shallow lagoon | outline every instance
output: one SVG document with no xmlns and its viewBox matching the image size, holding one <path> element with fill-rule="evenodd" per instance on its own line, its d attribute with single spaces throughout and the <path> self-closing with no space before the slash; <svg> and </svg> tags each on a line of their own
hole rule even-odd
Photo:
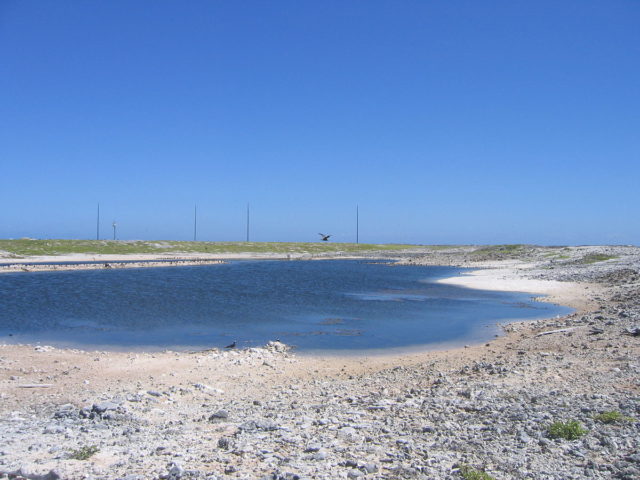
<svg viewBox="0 0 640 480">
<path fill-rule="evenodd" d="M 447 267 L 391 266 L 384 263 L 357 260 L 328 260 L 324 261 L 240 261 L 219 265 L 5 274 L 0 276 L 0 341 L 7 343 L 39 343 L 67 347 L 126 350 L 197 349 L 223 346 L 235 340 L 240 347 L 260 345 L 275 339 L 294 345 L 301 351 L 403 348 L 420 345 L 427 348 L 439 345 L 486 341 L 499 332 L 495 323 L 517 320 L 535 319 L 567 314 L 572 309 L 534 300 L 532 294 L 475 290 L 433 282 L 438 279 L 462 274 L 463 269 Z"/>
</svg>

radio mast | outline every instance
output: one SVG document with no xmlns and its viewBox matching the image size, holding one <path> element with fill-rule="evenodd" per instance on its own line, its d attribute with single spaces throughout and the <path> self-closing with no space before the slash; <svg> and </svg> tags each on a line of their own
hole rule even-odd
<svg viewBox="0 0 640 480">
<path fill-rule="evenodd" d="M 246 242 L 249 242 L 250 234 L 249 236 L 250 228 L 250 205 L 251 204 L 247 203 L 246 218 Z"/>
<path fill-rule="evenodd" d="M 195 205 L 194 208 L 194 232 L 193 239 L 194 243 L 196 241 L 197 227 L 197 205 Z"/>
<path fill-rule="evenodd" d="M 356 205 L 356 244 L 360 243 L 359 242 L 359 207 L 360 206 Z"/>
</svg>

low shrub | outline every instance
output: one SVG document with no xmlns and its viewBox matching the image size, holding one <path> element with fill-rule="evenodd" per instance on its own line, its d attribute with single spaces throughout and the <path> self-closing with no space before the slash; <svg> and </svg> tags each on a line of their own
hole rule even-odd
<svg viewBox="0 0 640 480">
<path fill-rule="evenodd" d="M 634 420 L 633 418 L 625 416 L 619 411 L 607 411 L 594 416 L 594 420 L 599 422 L 608 424 L 617 423 L 629 422 Z"/>
<path fill-rule="evenodd" d="M 496 480 L 492 476 L 481 470 L 477 470 L 467 465 L 460 466 L 460 474 L 464 480 Z"/>
<path fill-rule="evenodd" d="M 85 460 L 89 458 L 99 451 L 98 446 L 85 446 L 70 452 L 69 457 L 70 459 L 81 460 Z"/>
<path fill-rule="evenodd" d="M 583 428 L 581 424 L 575 420 L 570 420 L 566 422 L 557 421 L 550 425 L 547 432 L 550 438 L 562 438 L 568 440 L 575 440 L 587 433 L 587 430 Z"/>
</svg>

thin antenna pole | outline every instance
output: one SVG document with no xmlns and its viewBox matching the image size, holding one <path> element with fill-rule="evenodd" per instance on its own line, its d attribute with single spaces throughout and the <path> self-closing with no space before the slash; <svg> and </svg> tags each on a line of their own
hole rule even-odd
<svg viewBox="0 0 640 480">
<path fill-rule="evenodd" d="M 100 204 L 98 201 L 97 208 L 97 221 L 96 225 L 97 229 L 96 234 L 96 240 L 99 240 L 100 238 Z"/>
<path fill-rule="evenodd" d="M 194 243 L 196 241 L 197 227 L 197 205 L 195 205 L 194 208 L 194 241 L 193 239 Z"/>
<path fill-rule="evenodd" d="M 250 205 L 251 204 L 247 203 L 246 222 L 246 241 L 249 242 L 249 238 L 250 238 L 249 234 L 250 230 Z"/>
<path fill-rule="evenodd" d="M 356 205 L 356 244 L 360 243 L 359 242 L 359 207 L 360 206 Z"/>
</svg>

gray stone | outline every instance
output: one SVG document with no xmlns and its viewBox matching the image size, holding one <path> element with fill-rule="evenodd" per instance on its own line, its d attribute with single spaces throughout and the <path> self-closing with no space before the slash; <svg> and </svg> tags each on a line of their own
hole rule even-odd
<svg viewBox="0 0 640 480">
<path fill-rule="evenodd" d="M 317 450 L 312 457 L 315 460 L 321 461 L 326 459 L 328 455 L 326 451 L 322 450 Z"/>
<path fill-rule="evenodd" d="M 378 470 L 377 466 L 373 463 L 367 463 L 363 465 L 362 469 L 368 474 L 374 473 L 378 471 Z"/>
<path fill-rule="evenodd" d="M 305 450 L 303 450 L 307 453 L 310 453 L 319 451 L 321 447 L 321 445 L 317 443 L 312 443 L 308 445 L 307 446 Z"/>
<path fill-rule="evenodd" d="M 101 414 L 105 412 L 110 410 L 114 410 L 118 409 L 119 405 L 117 403 L 109 401 L 106 401 L 102 402 L 93 404 L 92 409 L 92 411 L 97 412 L 95 413 Z"/>
<path fill-rule="evenodd" d="M 184 475 L 185 471 L 183 467 L 178 463 L 174 463 L 170 466 L 169 471 L 169 475 L 171 479 L 178 479 L 182 477 Z"/>
<path fill-rule="evenodd" d="M 209 416 L 209 421 L 219 421 L 226 420 L 229 418 L 229 414 L 226 410 L 222 409 L 220 409 L 214 413 Z"/>
<path fill-rule="evenodd" d="M 50 424 L 45 427 L 44 432 L 46 434 L 56 434 L 65 433 L 66 429 L 63 426 L 55 424 Z"/>
<path fill-rule="evenodd" d="M 60 406 L 54 415 L 55 418 L 67 418 L 77 416 L 78 410 L 74 405 L 70 404 L 65 404 Z"/>
</svg>

